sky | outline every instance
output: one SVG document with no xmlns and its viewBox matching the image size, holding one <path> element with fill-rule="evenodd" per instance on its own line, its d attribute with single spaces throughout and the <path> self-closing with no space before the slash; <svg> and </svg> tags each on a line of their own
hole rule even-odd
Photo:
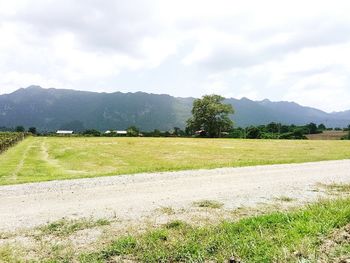
<svg viewBox="0 0 350 263">
<path fill-rule="evenodd" d="M 315 107 L 330 112 L 350 109 L 350 1 L 331 0 L 327 1 L 317 0 L 240 1 L 232 0 L 175 0 L 102 0 L 0 0 L 0 94 L 12 92 L 19 88 L 37 84 L 45 88 L 60 88 L 104 92 L 133 92 L 140 91 L 184 97 L 199 97 L 205 94 L 216 94 L 237 98 L 245 97 L 255 100 L 269 99 L 273 101 L 294 101 L 303 105 Z"/>
</svg>

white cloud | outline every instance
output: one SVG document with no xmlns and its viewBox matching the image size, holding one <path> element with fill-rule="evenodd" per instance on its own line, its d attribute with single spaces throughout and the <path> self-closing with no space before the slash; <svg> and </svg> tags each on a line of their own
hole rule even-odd
<svg viewBox="0 0 350 263">
<path fill-rule="evenodd" d="M 178 96 L 198 96 L 213 92 L 232 97 L 247 97 L 253 99 L 294 100 L 305 105 L 313 106 L 330 111 L 350 108 L 349 76 L 350 70 L 350 18 L 348 14 L 350 2 L 343 0 L 279 1 L 275 0 L 255 1 L 222 0 L 214 1 L 193 0 L 165 1 L 157 0 L 149 1 L 137 0 L 133 1 L 61 0 L 14 0 L 10 1 L 0 0 L 0 94 L 13 91 L 17 88 L 37 84 L 47 87 L 70 88 L 101 91 L 133 91 L 142 90 L 147 92 L 168 93 Z"/>
</svg>

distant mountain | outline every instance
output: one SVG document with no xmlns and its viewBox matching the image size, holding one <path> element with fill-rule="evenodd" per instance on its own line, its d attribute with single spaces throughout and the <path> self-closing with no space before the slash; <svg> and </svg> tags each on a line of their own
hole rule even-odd
<svg viewBox="0 0 350 263">
<path fill-rule="evenodd" d="M 349 118 L 350 114 L 350 110 L 346 110 L 348 111 L 337 112 L 333 112 L 332 115 L 333 116 L 338 119 L 348 120 L 347 119 Z"/>
<path fill-rule="evenodd" d="M 0 95 L 0 126 L 12 127 L 22 125 L 26 127 L 34 126 L 43 131 L 49 131 L 67 128 L 81 130 L 87 128 L 94 128 L 99 130 L 116 129 L 125 129 L 133 124 L 143 130 L 151 130 L 155 129 L 168 130 L 174 127 L 184 128 L 186 119 L 189 118 L 192 105 L 194 98 L 179 98 L 166 95 L 150 94 L 142 92 L 130 93 L 101 93 L 59 89 L 44 89 L 38 86 L 31 86 L 25 89 L 20 89 L 10 94 Z M 310 122 L 323 123 L 329 127 L 346 127 L 350 122 L 350 111 L 329 113 L 309 107 L 304 107 L 292 102 L 272 102 L 268 100 L 254 101 L 244 98 L 239 100 L 231 98 L 225 101 L 232 104 L 235 110 L 233 117 L 236 126 L 243 126 L 265 124 L 273 121 L 288 124 L 305 124 Z"/>
<path fill-rule="evenodd" d="M 278 102 L 273 102 L 266 99 L 262 101 L 252 101 L 243 97 L 241 100 L 231 99 L 226 100 L 234 106 L 237 114 L 233 118 L 239 125 L 243 126 L 265 124 L 272 122 L 280 122 L 284 124 L 292 124 L 301 125 L 312 122 L 319 124 L 323 123 L 328 127 L 347 127 L 350 123 L 350 111 L 344 112 L 327 113 L 323 111 L 314 108 L 302 106 L 294 102 L 288 102 L 284 101 Z"/>
</svg>

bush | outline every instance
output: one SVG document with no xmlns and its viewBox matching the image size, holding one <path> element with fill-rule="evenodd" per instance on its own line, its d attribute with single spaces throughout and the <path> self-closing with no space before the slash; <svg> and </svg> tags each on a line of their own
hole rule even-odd
<svg viewBox="0 0 350 263">
<path fill-rule="evenodd" d="M 131 137 L 136 137 L 138 136 L 140 132 L 138 128 L 134 126 L 130 126 L 132 127 L 127 128 L 127 135 Z"/>
<path fill-rule="evenodd" d="M 0 132 L 0 153 L 6 150 L 17 143 L 18 142 L 24 139 L 25 135 L 24 133 L 5 132 Z"/>
<path fill-rule="evenodd" d="M 256 127 L 250 127 L 248 130 L 246 138 L 251 139 L 259 139 L 261 138 L 261 134 L 260 130 Z"/>
<path fill-rule="evenodd" d="M 278 137 L 281 139 L 307 139 L 304 135 L 302 130 L 300 129 L 295 130 L 294 132 L 290 132 L 282 134 Z"/>
<path fill-rule="evenodd" d="M 93 129 L 89 129 L 87 130 L 86 130 L 81 134 L 86 135 L 95 136 L 99 136 L 101 135 L 100 131 Z"/>
</svg>

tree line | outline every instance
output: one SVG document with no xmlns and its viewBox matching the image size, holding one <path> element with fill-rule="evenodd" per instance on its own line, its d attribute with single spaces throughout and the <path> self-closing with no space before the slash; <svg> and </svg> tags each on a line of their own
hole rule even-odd
<svg viewBox="0 0 350 263">
<path fill-rule="evenodd" d="M 350 129 L 346 128 L 345 129 L 339 128 L 327 128 L 324 124 L 316 125 L 315 123 L 311 123 L 304 125 L 287 125 L 274 122 L 268 123 L 270 124 L 245 127 L 234 127 L 224 130 L 219 131 L 215 137 L 222 138 L 260 139 L 306 139 L 306 135 L 322 133 L 327 130 L 349 131 L 349 134 L 343 139 L 350 139 Z M 197 137 L 208 138 L 212 136 L 212 134 L 206 133 L 205 130 L 200 130 L 196 131 L 187 128 L 183 129 L 176 127 L 167 131 L 161 131 L 157 129 L 150 131 L 142 131 L 138 128 L 134 126 L 131 126 L 125 130 L 127 131 L 126 135 L 121 135 L 112 131 L 107 134 L 95 129 L 89 129 L 75 134 L 75 136 L 100 137 L 119 137 L 123 136 L 132 137 Z M 12 131 L 27 132 L 34 135 L 52 136 L 56 136 L 56 132 L 38 133 L 35 127 L 27 130 L 19 129 L 10 129 L 2 127 L 1 126 L 0 131 Z"/>
<path fill-rule="evenodd" d="M 231 138 L 260 139 L 306 139 L 306 135 L 321 133 L 326 130 L 333 130 L 322 124 L 316 125 L 315 123 L 311 123 L 304 125 L 288 125 L 274 122 L 264 125 L 260 125 L 245 127 L 239 127 L 235 128 L 233 122 L 230 117 L 234 112 L 232 105 L 223 103 L 224 97 L 215 94 L 211 95 L 206 95 L 201 98 L 194 100 L 192 110 L 192 116 L 187 120 L 185 129 L 183 130 L 178 127 L 174 127 L 171 131 L 161 131 L 157 129 L 150 131 L 142 131 L 134 125 L 127 128 L 126 133 L 122 135 L 112 130 L 108 133 L 103 133 L 94 129 L 89 129 L 78 133 L 78 135 L 87 136 L 105 136 L 110 137 L 125 136 L 134 137 L 138 136 L 151 137 L 203 137 L 218 138 L 216 137 Z M 25 131 L 24 126 L 18 126 L 13 130 L 21 133 Z M 37 134 L 36 127 L 32 127 L 27 130 L 33 134 Z M 350 139 L 350 129 L 350 125 L 347 129 L 349 133 L 344 139 Z M 342 130 L 340 127 L 334 130 Z M 51 133 L 44 135 L 55 135 Z"/>
</svg>

